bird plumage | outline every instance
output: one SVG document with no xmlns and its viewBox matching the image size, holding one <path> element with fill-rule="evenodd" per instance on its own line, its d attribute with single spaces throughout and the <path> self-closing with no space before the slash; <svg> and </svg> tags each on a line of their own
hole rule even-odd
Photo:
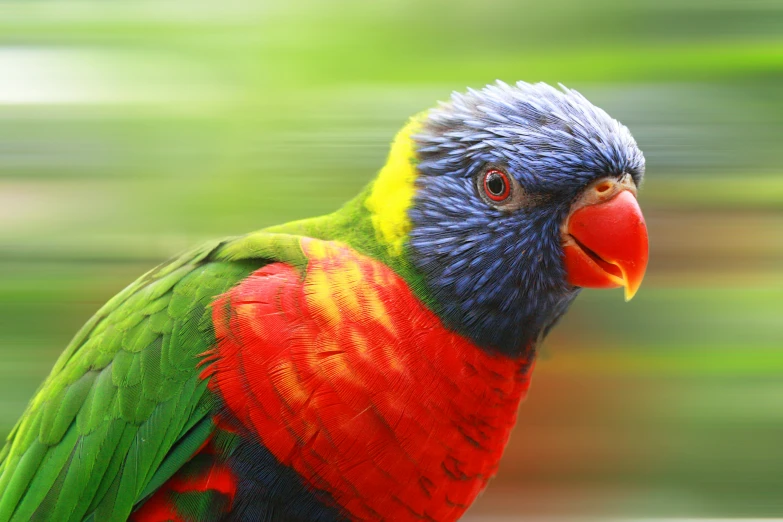
<svg viewBox="0 0 783 522">
<path fill-rule="evenodd" d="M 464 512 L 495 472 L 529 382 L 536 345 L 576 296 L 578 289 L 567 280 L 561 244 L 562 224 L 575 200 L 596 179 L 630 174 L 639 183 L 644 159 L 626 129 L 575 92 L 542 86 L 500 84 L 454 97 L 441 107 L 413 118 L 395 138 L 388 160 L 374 182 L 338 212 L 204 245 L 144 275 L 99 310 L 66 349 L 0 452 L 0 522 L 36 520 L 144 521 L 167 520 L 454 520 Z M 489 169 L 514 186 L 510 203 L 494 204 L 481 191 L 480 176 Z"/>
</svg>

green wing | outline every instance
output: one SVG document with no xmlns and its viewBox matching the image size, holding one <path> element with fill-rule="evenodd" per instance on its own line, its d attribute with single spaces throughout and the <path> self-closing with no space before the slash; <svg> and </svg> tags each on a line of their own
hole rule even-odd
<svg viewBox="0 0 783 522">
<path fill-rule="evenodd" d="M 125 521 L 136 503 L 147 497 L 179 468 L 209 436 L 213 428 L 209 414 L 213 399 L 198 374 L 199 355 L 209 349 L 214 339 L 209 304 L 215 296 L 224 292 L 275 255 L 268 255 L 281 244 L 294 245 L 294 241 L 269 240 L 275 235 L 257 233 L 232 242 L 210 244 L 152 270 L 112 299 L 84 326 L 63 353 L 0 452 L 0 521 Z"/>
</svg>

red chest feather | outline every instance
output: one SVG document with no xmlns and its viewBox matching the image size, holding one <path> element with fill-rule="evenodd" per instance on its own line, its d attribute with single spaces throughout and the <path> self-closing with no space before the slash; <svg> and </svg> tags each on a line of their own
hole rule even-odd
<svg viewBox="0 0 783 522">
<path fill-rule="evenodd" d="M 400 277 L 385 265 L 334 243 L 310 240 L 302 244 L 309 261 L 304 281 L 294 267 L 279 263 L 266 266 L 214 302 L 213 317 L 218 344 L 205 376 L 211 376 L 210 387 L 222 396 L 233 414 L 255 433 L 280 462 L 293 468 L 310 486 L 328 492 L 350 515 L 358 519 L 453 520 L 460 516 L 493 475 L 516 418 L 516 409 L 529 384 L 529 366 L 526 362 L 488 354 L 457 334 L 444 328 L 437 316 L 423 306 Z"/>
</svg>

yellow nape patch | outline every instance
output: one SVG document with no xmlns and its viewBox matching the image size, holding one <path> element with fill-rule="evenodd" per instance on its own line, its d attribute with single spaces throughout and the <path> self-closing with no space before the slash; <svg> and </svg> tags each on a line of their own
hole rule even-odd
<svg viewBox="0 0 783 522">
<path fill-rule="evenodd" d="M 416 157 L 411 137 L 421 128 L 421 116 L 413 118 L 396 136 L 391 148 L 387 162 L 380 172 L 373 185 L 365 204 L 372 216 L 372 223 L 380 241 L 384 241 L 392 255 L 400 255 L 411 227 L 408 210 L 412 203 L 415 190 L 416 169 L 415 164 Z"/>
</svg>

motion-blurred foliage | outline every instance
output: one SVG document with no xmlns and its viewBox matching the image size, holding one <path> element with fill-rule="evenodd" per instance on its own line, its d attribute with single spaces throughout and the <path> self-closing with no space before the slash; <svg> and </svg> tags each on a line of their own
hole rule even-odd
<svg viewBox="0 0 783 522">
<path fill-rule="evenodd" d="M 783 515 L 783 272 L 783 175 L 779 152 L 783 123 L 783 4 L 775 1 L 699 0 L 487 2 L 275 2 L 229 0 L 221 2 L 5 2 L 0 8 L 0 434 L 8 431 L 72 334 L 102 302 L 152 265 L 204 238 L 245 232 L 278 222 L 328 212 L 357 192 L 382 164 L 390 138 L 407 117 L 456 91 L 497 80 L 561 82 L 577 89 L 630 127 L 647 157 L 648 178 L 640 197 L 651 229 L 652 259 L 647 281 L 632 303 L 625 305 L 619 292 L 585 292 L 547 345 L 501 473 L 472 513 L 664 515 Z"/>
</svg>

